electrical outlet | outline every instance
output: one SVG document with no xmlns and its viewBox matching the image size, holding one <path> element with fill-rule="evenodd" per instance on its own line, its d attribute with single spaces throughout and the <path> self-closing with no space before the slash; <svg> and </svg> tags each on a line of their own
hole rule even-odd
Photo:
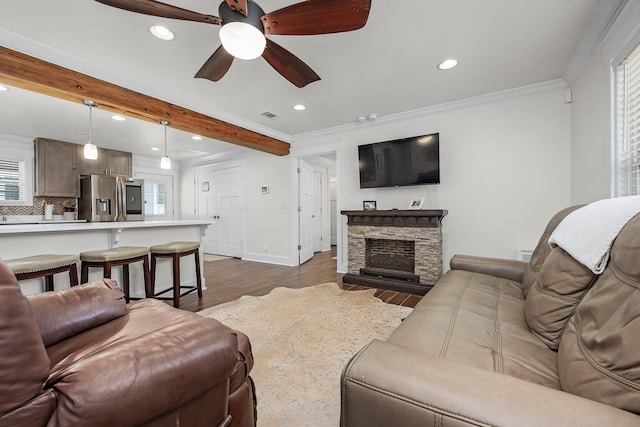
<svg viewBox="0 0 640 427">
<path fill-rule="evenodd" d="M 265 253 L 268 252 L 268 246 L 266 244 L 263 246 L 263 250 Z"/>
</svg>

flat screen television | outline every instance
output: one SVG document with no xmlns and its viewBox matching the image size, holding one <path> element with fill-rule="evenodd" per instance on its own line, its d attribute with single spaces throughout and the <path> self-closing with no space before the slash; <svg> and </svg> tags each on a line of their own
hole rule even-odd
<svg viewBox="0 0 640 427">
<path fill-rule="evenodd" d="M 360 183 L 360 188 L 370 188 L 436 184 L 440 184 L 439 143 L 439 132 L 427 135 L 362 145 L 358 147 Z"/>
</svg>

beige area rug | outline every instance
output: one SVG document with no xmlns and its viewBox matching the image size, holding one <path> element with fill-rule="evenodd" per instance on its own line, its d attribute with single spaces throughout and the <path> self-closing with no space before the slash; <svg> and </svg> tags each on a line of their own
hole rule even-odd
<svg viewBox="0 0 640 427">
<path fill-rule="evenodd" d="M 203 257 L 203 261 L 206 262 L 217 261 L 231 258 L 232 257 L 218 255 L 210 254 L 204 254 Z"/>
<path fill-rule="evenodd" d="M 340 378 L 343 368 L 351 357 L 374 338 L 385 339 L 413 309 L 387 304 L 373 296 L 375 290 L 343 291 L 334 282 L 301 289 L 277 288 L 267 295 L 260 297 L 245 296 L 237 300 L 201 311 L 201 315 L 214 318 L 231 327 L 247 334 L 251 340 L 255 365 L 250 375 L 255 379 L 258 404 L 258 427 L 283 426 L 338 426 L 340 409 Z"/>
</svg>

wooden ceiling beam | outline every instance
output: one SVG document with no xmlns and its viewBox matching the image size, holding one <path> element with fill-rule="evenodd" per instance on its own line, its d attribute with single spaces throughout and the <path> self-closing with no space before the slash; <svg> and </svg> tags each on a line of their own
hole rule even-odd
<svg viewBox="0 0 640 427">
<path fill-rule="evenodd" d="M 291 144 L 226 122 L 122 87 L 4 47 L 0 46 L 0 82 L 24 89 L 70 101 L 81 103 L 86 99 L 94 101 L 103 109 L 126 116 L 155 123 L 165 120 L 169 122 L 172 128 L 280 156 L 288 155 Z"/>
</svg>

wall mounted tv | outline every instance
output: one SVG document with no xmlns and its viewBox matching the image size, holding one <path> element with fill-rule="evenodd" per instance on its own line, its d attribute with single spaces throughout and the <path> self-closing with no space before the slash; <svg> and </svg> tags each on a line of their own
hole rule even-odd
<svg viewBox="0 0 640 427">
<path fill-rule="evenodd" d="M 427 135 L 362 145 L 358 147 L 360 182 L 360 188 L 390 187 L 433 184 L 440 184 L 439 143 L 439 132 Z"/>
</svg>

